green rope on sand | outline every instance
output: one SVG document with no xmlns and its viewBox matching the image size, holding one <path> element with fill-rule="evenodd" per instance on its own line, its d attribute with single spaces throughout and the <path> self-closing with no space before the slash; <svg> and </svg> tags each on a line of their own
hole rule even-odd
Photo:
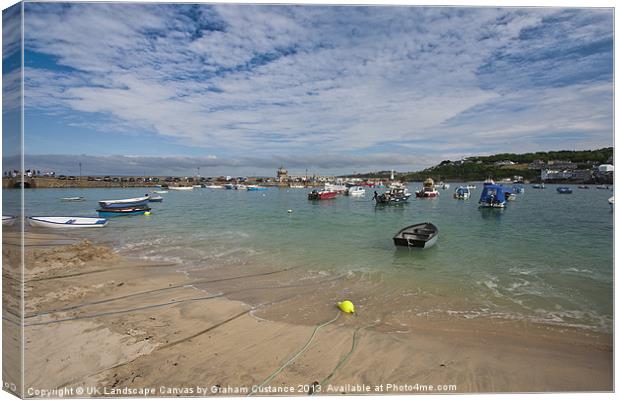
<svg viewBox="0 0 620 400">
<path fill-rule="evenodd" d="M 350 351 L 341 359 L 328 376 L 322 380 L 319 384 L 320 387 L 323 387 L 326 382 L 330 379 L 331 379 L 336 372 L 348 359 L 354 351 L 356 346 L 356 341 L 358 332 L 363 328 L 361 327 L 357 327 L 354 332 L 352 339 L 352 343 Z"/>
<path fill-rule="evenodd" d="M 340 315 L 339 311 L 338 314 L 332 319 L 315 327 L 310 337 L 302 348 L 290 358 L 280 367 L 259 385 L 255 386 L 248 396 L 251 396 L 257 391 L 276 377 L 283 370 L 300 356 L 304 352 L 305 352 L 310 345 L 316 334 L 320 329 L 336 321 Z"/>
</svg>

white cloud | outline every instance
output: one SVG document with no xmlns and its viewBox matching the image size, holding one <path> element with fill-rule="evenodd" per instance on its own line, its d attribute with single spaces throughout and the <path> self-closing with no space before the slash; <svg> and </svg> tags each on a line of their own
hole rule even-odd
<svg viewBox="0 0 620 400">
<path fill-rule="evenodd" d="M 584 143 L 611 143 L 610 81 L 561 88 L 508 86 L 480 70 L 485 66 L 498 65 L 510 72 L 513 63 L 489 64 L 499 54 L 543 54 L 557 43 L 551 32 L 526 44 L 519 35 L 545 25 L 545 19 L 562 13 L 553 9 L 466 9 L 379 7 L 366 8 L 251 6 L 224 5 L 192 7 L 181 5 L 75 4 L 68 6 L 28 3 L 26 15 L 27 47 L 54 57 L 62 69 L 38 65 L 27 69 L 26 103 L 34 109 L 71 110 L 106 116 L 98 130 L 138 128 L 209 150 L 240 154 L 252 151 L 262 155 L 305 154 L 309 152 L 378 153 L 391 144 L 393 158 L 404 151 L 400 143 L 434 153 L 432 157 L 442 159 L 441 148 L 489 146 L 492 141 L 499 149 L 519 151 L 533 144 L 546 145 L 545 134 L 588 131 L 592 135 Z M 586 45 L 609 33 L 609 28 L 591 12 L 578 11 L 573 19 L 556 23 L 563 29 L 571 26 L 570 40 Z M 591 24 L 572 23 L 583 15 L 594 20 Z M 552 59 L 546 65 L 557 64 L 568 71 L 570 67 Z M 515 111 L 514 103 L 524 109 Z M 420 141 L 429 141 L 426 149 Z"/>
</svg>

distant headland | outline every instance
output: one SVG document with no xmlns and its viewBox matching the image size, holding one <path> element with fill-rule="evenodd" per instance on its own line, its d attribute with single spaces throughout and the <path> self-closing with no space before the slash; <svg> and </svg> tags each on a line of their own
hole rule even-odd
<svg viewBox="0 0 620 400">
<path fill-rule="evenodd" d="M 382 178 L 386 179 L 393 175 L 397 179 L 404 181 L 422 181 L 429 177 L 439 181 L 481 181 L 487 178 L 500 179 L 524 180 L 534 182 L 542 181 L 564 183 L 613 183 L 613 147 L 608 147 L 595 150 L 573 151 L 566 150 L 517 154 L 513 153 L 503 153 L 487 156 L 473 156 L 454 161 L 450 160 L 445 160 L 436 165 L 420 171 L 409 172 L 379 171 L 352 175 L 356 178 Z"/>
</svg>

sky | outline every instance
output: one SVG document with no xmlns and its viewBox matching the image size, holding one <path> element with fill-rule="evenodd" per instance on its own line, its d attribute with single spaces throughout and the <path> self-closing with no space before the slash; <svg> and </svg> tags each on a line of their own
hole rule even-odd
<svg viewBox="0 0 620 400">
<path fill-rule="evenodd" d="M 26 165 L 75 175 L 81 161 L 84 174 L 121 174 L 194 175 L 199 166 L 201 175 L 273 175 L 282 164 L 292 173 L 341 174 L 379 170 L 415 171 L 448 159 L 503 152 L 593 149 L 613 145 L 613 16 L 612 9 L 419 7 L 383 6 L 372 7 L 94 3 L 25 3 L 25 119 Z M 11 71 L 4 67 L 5 93 L 11 84 Z M 10 58 L 5 44 L 3 61 Z"/>
</svg>

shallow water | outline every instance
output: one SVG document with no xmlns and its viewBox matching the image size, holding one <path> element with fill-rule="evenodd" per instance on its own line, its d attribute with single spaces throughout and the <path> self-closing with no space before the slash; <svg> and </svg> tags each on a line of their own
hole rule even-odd
<svg viewBox="0 0 620 400">
<path fill-rule="evenodd" d="M 380 283 L 381 292 L 369 294 L 376 301 L 398 302 L 409 293 L 427 293 L 426 300 L 416 303 L 414 312 L 420 315 L 444 314 L 464 318 L 488 317 L 527 320 L 584 328 L 609 333 L 612 327 L 613 251 L 613 214 L 607 201 L 613 191 L 575 188 L 572 195 L 559 195 L 552 184 L 542 191 L 530 187 L 504 210 L 479 209 L 476 204 L 483 184 L 478 183 L 471 200 L 461 201 L 452 198 L 453 186 L 435 199 L 412 199 L 406 205 L 377 207 L 371 200 L 372 190 L 363 198 L 339 197 L 335 200 L 307 201 L 307 190 L 274 188 L 260 192 L 203 189 L 163 194 L 164 203 L 152 203 L 153 215 L 114 218 L 106 228 L 79 233 L 100 242 L 109 243 L 127 256 L 179 262 L 182 269 L 196 275 L 215 267 L 240 266 L 248 270 L 266 266 L 275 268 L 298 267 L 297 277 L 353 273 L 361 279 Z M 96 216 L 97 200 L 133 197 L 145 194 L 145 188 L 121 189 L 42 189 L 26 190 L 27 215 L 71 215 Z M 437 245 L 424 251 L 395 249 L 391 237 L 404 226 L 428 220 L 438 226 L 440 233 Z M 9 214 L 18 204 L 19 191 L 4 190 L 4 214 Z M 80 203 L 62 203 L 60 197 L 83 196 L 88 200 Z M 409 191 L 417 190 L 416 184 L 409 184 Z"/>
</svg>

